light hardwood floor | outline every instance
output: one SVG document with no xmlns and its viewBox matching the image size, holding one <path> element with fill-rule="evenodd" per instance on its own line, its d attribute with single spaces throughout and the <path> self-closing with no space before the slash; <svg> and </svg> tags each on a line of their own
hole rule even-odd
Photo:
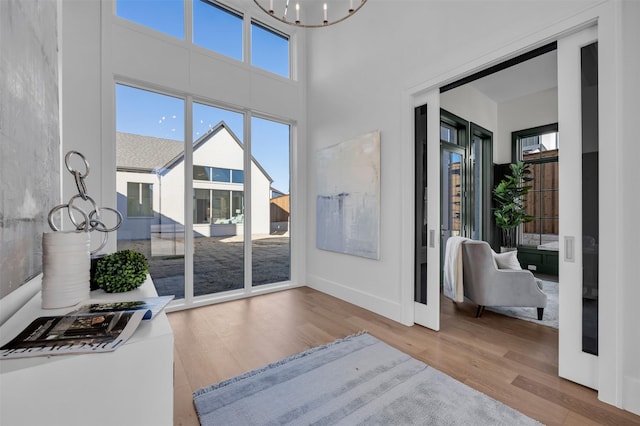
<svg viewBox="0 0 640 426">
<path fill-rule="evenodd" d="M 174 425 L 199 425 L 192 401 L 193 391 L 299 352 L 365 330 L 374 336 L 441 371 L 547 425 L 640 425 L 640 417 L 598 401 L 594 391 L 557 377 L 558 347 L 558 330 L 502 316 L 486 311 L 480 319 L 475 318 L 475 306 L 467 303 L 455 304 L 442 298 L 441 332 L 434 332 L 420 326 L 407 327 L 338 299 L 306 287 L 168 314 L 175 336 Z"/>
</svg>

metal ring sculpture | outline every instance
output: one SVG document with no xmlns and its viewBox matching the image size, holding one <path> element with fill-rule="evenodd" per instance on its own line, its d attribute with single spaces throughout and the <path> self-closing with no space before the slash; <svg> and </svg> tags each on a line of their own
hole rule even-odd
<svg viewBox="0 0 640 426">
<path fill-rule="evenodd" d="M 85 157 L 80 153 L 76 151 L 69 151 L 65 157 L 65 165 L 67 169 L 73 176 L 79 193 L 71 197 L 67 204 L 60 204 L 51 209 L 48 216 L 48 221 L 49 225 L 53 231 L 60 231 L 53 221 L 53 215 L 60 210 L 66 209 L 71 222 L 75 227 L 77 231 L 93 232 L 94 230 L 103 233 L 102 243 L 96 249 L 91 251 L 92 255 L 100 250 L 107 244 L 108 238 L 108 233 L 114 231 L 120 227 L 123 221 L 121 213 L 115 209 L 107 207 L 98 207 L 95 202 L 88 194 L 85 179 L 89 174 L 90 169 L 89 164 Z M 116 217 L 116 225 L 108 229 L 102 218 L 101 212 L 112 212 Z M 85 168 L 84 173 L 71 167 L 70 160 L 75 154 L 83 161 Z M 73 203 L 79 199 L 89 203 L 92 210 L 87 212 Z M 79 221 L 74 212 L 78 213 L 82 216 Z"/>
</svg>

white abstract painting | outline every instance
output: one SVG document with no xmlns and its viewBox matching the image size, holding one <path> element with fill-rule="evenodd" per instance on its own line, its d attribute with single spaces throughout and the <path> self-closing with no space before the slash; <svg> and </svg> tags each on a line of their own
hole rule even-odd
<svg viewBox="0 0 640 426">
<path fill-rule="evenodd" d="M 379 259 L 380 176 L 380 131 L 374 131 L 318 151 L 316 164 L 317 176 L 316 219 L 316 246 L 320 249 L 374 259 Z"/>
</svg>

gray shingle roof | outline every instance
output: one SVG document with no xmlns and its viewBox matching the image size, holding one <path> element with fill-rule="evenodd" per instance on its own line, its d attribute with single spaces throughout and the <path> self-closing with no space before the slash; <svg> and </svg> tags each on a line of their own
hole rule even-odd
<svg viewBox="0 0 640 426">
<path fill-rule="evenodd" d="M 177 162 L 182 160 L 184 155 L 184 144 L 179 141 L 121 132 L 116 132 L 116 171 L 127 171 L 151 173 L 155 170 L 164 170 L 172 168 Z M 226 130 L 243 150 L 243 145 L 225 123 L 221 121 L 197 140 L 194 144 L 194 150 L 217 134 L 221 130 Z M 270 182 L 274 181 L 252 155 L 252 162 L 257 166 Z"/>
<path fill-rule="evenodd" d="M 128 133 L 116 132 L 116 166 L 118 170 L 127 170 L 146 171 L 150 172 L 156 167 L 160 168 L 165 167 L 175 158 L 183 153 L 184 144 L 178 141 Z"/>
</svg>

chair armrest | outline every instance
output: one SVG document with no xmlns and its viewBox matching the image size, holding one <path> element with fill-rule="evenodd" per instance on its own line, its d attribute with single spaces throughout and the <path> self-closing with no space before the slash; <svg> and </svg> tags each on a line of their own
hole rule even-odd
<svg viewBox="0 0 640 426">
<path fill-rule="evenodd" d="M 546 307 L 547 297 L 545 293 L 540 289 L 534 276 L 530 271 L 524 270 L 501 270 L 495 269 L 486 276 L 487 284 L 481 287 L 480 294 L 476 294 L 476 303 L 486 306 L 513 306 L 538 307 L 542 308 Z"/>
</svg>

